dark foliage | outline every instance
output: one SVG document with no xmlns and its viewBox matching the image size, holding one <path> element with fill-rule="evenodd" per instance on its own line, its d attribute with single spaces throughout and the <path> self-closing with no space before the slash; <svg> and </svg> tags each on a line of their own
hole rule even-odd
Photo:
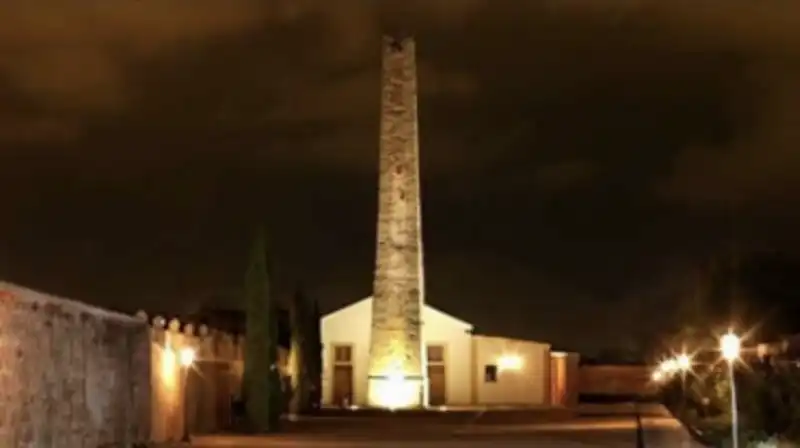
<svg viewBox="0 0 800 448">
<path fill-rule="evenodd" d="M 755 362 L 736 370 L 737 407 L 740 421 L 739 431 L 741 441 L 761 441 L 773 438 L 797 441 L 800 436 L 800 369 L 793 363 L 767 361 Z M 726 366 L 719 364 L 703 372 L 688 376 L 685 384 L 677 377 L 662 386 L 662 399 L 667 407 L 690 427 L 702 434 L 702 438 L 713 446 L 723 446 L 730 437 L 731 406 L 730 379 Z"/>
<path fill-rule="evenodd" d="M 277 429 L 283 404 L 281 381 L 277 365 L 277 322 L 276 309 L 270 294 L 270 279 L 265 237 L 263 231 L 259 231 L 255 237 L 245 278 L 246 335 L 245 364 L 243 383 L 243 392 L 248 423 L 254 432 L 269 432 Z"/>
</svg>

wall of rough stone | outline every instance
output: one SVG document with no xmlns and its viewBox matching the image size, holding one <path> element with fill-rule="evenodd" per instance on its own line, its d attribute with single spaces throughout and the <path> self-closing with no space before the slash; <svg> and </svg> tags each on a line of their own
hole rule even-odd
<svg viewBox="0 0 800 448">
<path fill-rule="evenodd" d="M 149 441 L 150 410 L 150 341 L 146 323 L 136 318 L 99 309 L 77 302 L 48 295 L 0 281 L 0 447 L 39 448 L 76 448 L 121 447 Z"/>
<path fill-rule="evenodd" d="M 236 417 L 232 411 L 232 401 L 241 398 L 241 386 L 244 364 L 244 336 L 231 334 L 201 325 L 157 316 L 151 319 L 140 312 L 139 317 L 150 324 L 151 358 L 151 441 L 156 442 L 181 441 L 186 431 L 191 435 L 216 433 L 228 430 L 235 424 Z M 283 375 L 288 375 L 288 351 L 279 347 L 278 363 Z M 193 363 L 189 366 L 180 365 L 180 352 L 189 348 L 195 355 Z"/>
<path fill-rule="evenodd" d="M 151 359 L 151 439 L 155 442 L 180 441 L 187 430 L 191 434 L 212 433 L 222 431 L 232 424 L 231 402 L 240 395 L 243 360 L 243 337 L 212 330 L 204 325 L 198 326 L 173 319 L 168 322 L 162 317 L 155 317 L 150 321 Z M 180 362 L 180 352 L 188 348 L 196 354 L 191 366 L 183 366 Z"/>
<path fill-rule="evenodd" d="M 648 366 L 604 365 L 582 365 L 579 370 L 579 391 L 580 395 L 601 396 L 648 396 L 657 393 L 657 387 L 651 380 L 651 371 Z"/>
<path fill-rule="evenodd" d="M 417 82 L 415 44 L 412 38 L 387 37 L 383 39 L 382 63 L 378 211 L 376 261 L 373 291 L 372 325 L 369 376 L 376 380 L 390 373 L 400 373 L 408 377 L 421 379 L 426 371 L 421 332 L 421 315 L 424 302 L 424 278 L 421 218 L 417 105 Z M 380 387 L 370 379 L 369 401 L 374 401 L 372 388 Z"/>
</svg>

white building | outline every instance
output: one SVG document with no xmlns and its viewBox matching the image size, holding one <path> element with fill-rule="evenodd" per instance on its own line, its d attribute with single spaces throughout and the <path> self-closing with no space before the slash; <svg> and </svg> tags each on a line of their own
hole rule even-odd
<svg viewBox="0 0 800 448">
<path fill-rule="evenodd" d="M 472 325 L 426 305 L 422 314 L 423 335 L 427 354 L 428 383 L 426 400 L 430 406 L 489 405 L 518 406 L 538 406 L 551 404 L 551 357 L 550 344 L 496 337 L 473 335 Z M 369 297 L 322 317 L 321 326 L 323 357 L 322 398 L 324 406 L 351 405 L 366 406 L 367 391 L 372 301 Z"/>
</svg>

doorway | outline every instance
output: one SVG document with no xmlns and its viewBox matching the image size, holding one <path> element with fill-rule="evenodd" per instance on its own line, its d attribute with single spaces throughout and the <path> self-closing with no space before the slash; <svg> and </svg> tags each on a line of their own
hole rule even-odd
<svg viewBox="0 0 800 448">
<path fill-rule="evenodd" d="M 347 407 L 353 404 L 353 376 L 352 353 L 352 347 L 348 345 L 341 345 L 339 346 L 334 346 L 333 375 L 332 404 L 338 406 Z"/>
<path fill-rule="evenodd" d="M 444 350 L 444 345 L 429 345 L 427 348 L 427 355 L 428 399 L 429 406 L 442 406 L 446 404 L 446 372 Z"/>
</svg>

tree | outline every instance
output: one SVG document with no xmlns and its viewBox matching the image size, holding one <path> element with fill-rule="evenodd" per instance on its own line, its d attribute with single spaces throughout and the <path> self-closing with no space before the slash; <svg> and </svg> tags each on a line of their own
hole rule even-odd
<svg viewBox="0 0 800 448">
<path fill-rule="evenodd" d="M 243 383 L 245 406 L 248 422 L 254 432 L 267 432 L 275 430 L 280 416 L 280 377 L 277 367 L 277 314 L 270 293 L 270 282 L 264 230 L 258 230 L 251 251 L 249 264 L 245 277 L 246 327 L 245 350 L 245 363 Z"/>
<path fill-rule="evenodd" d="M 291 400 L 289 406 L 290 415 L 296 415 L 308 412 L 310 395 L 309 358 L 309 341 L 308 336 L 309 312 L 302 292 L 299 287 L 292 297 L 290 305 L 291 349 L 290 355 L 292 388 Z"/>
<path fill-rule="evenodd" d="M 310 399 L 310 404 L 312 408 L 317 409 L 321 406 L 322 380 L 322 371 L 323 367 L 322 358 L 322 352 L 323 346 L 321 336 L 321 318 L 318 301 L 314 300 L 309 314 L 308 331 L 308 373 L 311 384 Z"/>
</svg>

